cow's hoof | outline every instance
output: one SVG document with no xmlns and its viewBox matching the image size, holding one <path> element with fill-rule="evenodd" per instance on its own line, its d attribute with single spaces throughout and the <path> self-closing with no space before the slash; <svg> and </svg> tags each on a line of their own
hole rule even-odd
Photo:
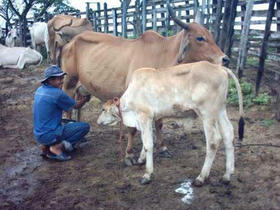
<svg viewBox="0 0 280 210">
<path fill-rule="evenodd" d="M 133 158 L 125 158 L 124 162 L 126 166 L 132 166 L 137 164 L 137 161 Z"/>
<path fill-rule="evenodd" d="M 229 185 L 230 184 L 230 180 L 223 178 L 220 180 L 221 183 L 225 185 Z"/>
<path fill-rule="evenodd" d="M 146 185 L 150 183 L 152 181 L 149 179 L 145 178 L 141 178 L 140 181 L 139 181 L 141 185 Z"/>
<path fill-rule="evenodd" d="M 171 158 L 172 157 L 172 153 L 168 150 L 163 150 L 165 151 L 162 151 L 159 153 L 160 157 L 167 158 Z"/>
<path fill-rule="evenodd" d="M 192 184 L 197 187 L 200 187 L 205 183 L 197 179 L 195 179 Z"/>
<path fill-rule="evenodd" d="M 146 162 L 146 160 L 145 160 L 141 162 L 139 161 L 138 160 L 136 164 L 139 166 L 141 166 L 145 164 Z"/>
</svg>

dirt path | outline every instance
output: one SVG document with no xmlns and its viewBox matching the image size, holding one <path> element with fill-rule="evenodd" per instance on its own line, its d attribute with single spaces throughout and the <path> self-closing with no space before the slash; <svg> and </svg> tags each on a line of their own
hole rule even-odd
<svg viewBox="0 0 280 210">
<path fill-rule="evenodd" d="M 224 148 L 221 144 L 211 171 L 209 181 L 202 188 L 188 187 L 188 196 L 175 192 L 184 181 L 186 185 L 199 174 L 205 157 L 205 143 L 200 124 L 196 121 L 193 125 L 177 120 L 166 120 L 163 129 L 165 142 L 173 155 L 171 159 L 162 158 L 155 152 L 154 162 L 155 172 L 151 184 L 142 187 L 138 181 L 144 173 L 145 166 L 124 167 L 119 161 L 118 138 L 118 127 L 97 127 L 96 120 L 99 111 L 93 101 L 84 108 L 83 120 L 91 123 L 91 130 L 87 137 L 88 141 L 72 154 L 73 160 L 63 163 L 44 160 L 39 156 L 40 150 L 33 137 L 32 130 L 32 98 L 42 76 L 44 67 L 20 71 L 15 69 L 0 69 L 0 103 L 1 107 L 0 124 L 1 128 L 0 139 L 0 166 L 1 170 L 0 185 L 0 209 L 140 209 L 271 209 L 280 209 L 280 147 L 248 147 L 236 148 L 235 153 L 236 169 L 235 174 L 230 185 L 223 185 L 219 181 L 225 171 L 225 161 Z M 271 107 L 254 107 L 246 111 L 246 131 L 244 143 L 255 143 L 280 145 L 280 127 L 278 122 L 268 128 L 262 125 L 262 120 L 272 118 Z M 236 130 L 238 115 L 237 108 L 230 107 L 229 112 L 230 118 Z M 138 133 L 134 149 L 135 154 L 139 155 L 141 148 L 140 137 Z M 185 203 L 181 200 L 185 197 Z"/>
</svg>

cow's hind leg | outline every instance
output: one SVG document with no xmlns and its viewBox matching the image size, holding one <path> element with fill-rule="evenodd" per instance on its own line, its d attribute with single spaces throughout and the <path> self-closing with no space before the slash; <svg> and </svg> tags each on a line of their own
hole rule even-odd
<svg viewBox="0 0 280 210">
<path fill-rule="evenodd" d="M 160 149 L 160 156 L 162 157 L 171 158 L 172 156 L 172 154 L 164 144 L 163 138 L 162 135 L 162 130 L 161 130 L 163 125 L 162 123 L 162 119 L 160 119 L 155 121 L 156 137 L 157 144 L 159 149 Z"/>
<path fill-rule="evenodd" d="M 136 160 L 134 155 L 133 150 L 132 148 L 135 135 L 137 131 L 136 128 L 128 127 L 128 140 L 126 149 L 125 160 L 125 164 L 126 166 L 130 166 L 135 165 L 137 161 Z"/>
<path fill-rule="evenodd" d="M 228 118 L 226 110 L 224 110 L 220 113 L 219 120 L 219 124 L 224 143 L 226 156 L 226 171 L 223 177 L 223 182 L 225 183 L 229 183 L 230 181 L 231 176 L 234 172 L 234 149 L 233 142 L 234 134 L 233 127 L 231 123 Z"/>
<path fill-rule="evenodd" d="M 206 155 L 203 167 L 200 174 L 196 179 L 194 182 L 195 187 L 196 186 L 202 186 L 206 178 L 208 178 L 211 168 L 213 162 L 220 142 L 221 140 L 221 135 L 219 129 L 217 120 L 204 118 L 203 120 L 203 124 L 206 140 Z"/>
</svg>

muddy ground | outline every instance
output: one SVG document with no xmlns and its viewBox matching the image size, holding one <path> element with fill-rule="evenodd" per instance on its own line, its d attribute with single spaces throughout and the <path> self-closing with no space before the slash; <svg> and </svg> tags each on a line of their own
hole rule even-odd
<svg viewBox="0 0 280 210">
<path fill-rule="evenodd" d="M 235 150 L 236 171 L 229 185 L 224 185 L 219 181 L 225 170 L 225 157 L 223 144 L 221 144 L 211 171 L 209 181 L 203 186 L 199 188 L 191 186 L 188 203 L 184 203 L 182 199 L 184 195 L 174 191 L 186 180 L 192 181 L 200 172 L 205 156 L 205 143 L 200 123 L 196 121 L 192 124 L 176 120 L 166 120 L 163 127 L 164 139 L 169 149 L 173 154 L 173 158 L 161 158 L 155 150 L 153 180 L 149 185 L 141 186 L 138 179 L 144 174 L 144 166 L 125 167 L 119 160 L 118 127 L 100 127 L 95 123 L 99 111 L 96 100 L 92 100 L 84 109 L 82 117 L 83 121 L 91 122 L 91 130 L 87 137 L 88 141 L 82 144 L 79 149 L 72 153 L 73 159 L 67 162 L 58 162 L 42 159 L 39 148 L 32 134 L 32 97 L 35 90 L 39 85 L 39 80 L 42 76 L 44 67 L 40 67 L 25 69 L 21 71 L 16 69 L 0 69 L 0 102 L 1 107 L 0 124 L 1 128 L 0 137 L 0 166 L 1 170 L 0 185 L 0 209 L 127 209 L 138 210 L 143 209 L 274 209 L 280 209 L 280 148 L 271 146 L 244 146 Z M 280 127 L 279 122 L 274 122 L 270 127 L 264 126 L 264 120 L 271 119 L 273 115 L 270 106 L 263 107 L 257 106 L 246 110 L 246 130 L 244 144 L 267 144 L 280 145 Z M 238 116 L 238 111 L 236 107 L 229 107 L 229 115 L 236 132 Z M 139 154 L 141 148 L 140 137 L 138 133 L 134 148 L 135 155 Z"/>
</svg>

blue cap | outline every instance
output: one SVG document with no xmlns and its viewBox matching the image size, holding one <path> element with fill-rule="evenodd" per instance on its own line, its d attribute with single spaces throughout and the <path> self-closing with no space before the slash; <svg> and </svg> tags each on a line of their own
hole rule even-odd
<svg viewBox="0 0 280 210">
<path fill-rule="evenodd" d="M 42 80 L 41 81 L 42 84 L 44 82 L 51 77 L 57 77 L 65 75 L 66 73 L 61 70 L 61 68 L 56 65 L 53 65 L 45 69 L 44 77 L 46 77 Z"/>
</svg>

